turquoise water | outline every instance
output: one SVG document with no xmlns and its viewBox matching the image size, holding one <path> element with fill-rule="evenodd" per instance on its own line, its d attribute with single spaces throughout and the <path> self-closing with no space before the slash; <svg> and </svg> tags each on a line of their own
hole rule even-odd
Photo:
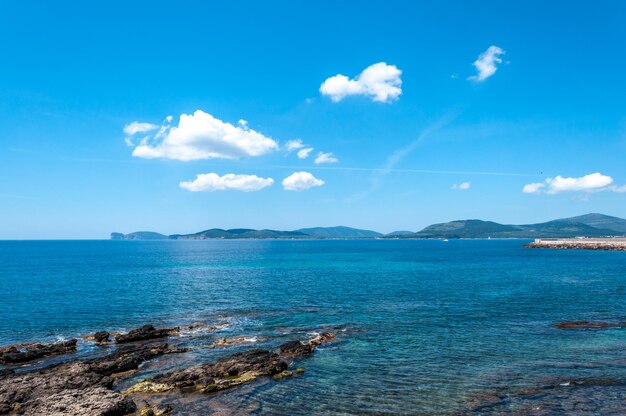
<svg viewBox="0 0 626 416">
<path fill-rule="evenodd" d="M 229 349 L 198 349 L 162 366 L 187 365 L 212 359 L 240 348 L 272 347 L 287 339 L 302 338 L 330 327 L 340 332 L 339 342 L 324 347 L 297 365 L 307 370 L 303 376 L 278 382 L 263 380 L 218 396 L 197 398 L 178 409 L 182 415 L 225 408 L 244 414 L 463 414 L 469 412 L 503 414 L 516 411 L 529 415 L 539 408 L 547 414 L 562 414 L 564 404 L 570 414 L 622 413 L 618 406 L 625 399 L 623 382 L 626 378 L 626 330 L 568 331 L 554 329 L 555 322 L 577 320 L 626 320 L 626 253 L 522 249 L 523 240 L 412 241 L 408 240 L 304 241 L 48 241 L 0 242 L 0 345 L 31 340 L 67 338 L 102 330 L 121 331 L 147 323 L 165 325 L 225 321 L 231 323 L 216 334 L 188 334 L 179 341 L 191 345 L 204 345 L 217 335 L 258 337 L 257 343 Z M 528 389 L 569 380 L 596 380 L 590 388 L 553 389 L 539 397 L 526 394 Z M 508 398 L 485 408 L 480 406 L 495 393 Z M 78 354 L 93 353 L 94 347 L 83 341 Z M 147 374 L 157 364 L 145 366 Z"/>
</svg>

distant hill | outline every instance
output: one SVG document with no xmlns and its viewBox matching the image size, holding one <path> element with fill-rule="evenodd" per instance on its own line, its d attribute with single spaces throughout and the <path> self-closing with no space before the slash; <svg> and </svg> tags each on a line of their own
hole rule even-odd
<svg viewBox="0 0 626 416">
<path fill-rule="evenodd" d="M 403 236 L 415 234 L 415 232 L 413 231 L 394 231 L 392 232 L 384 235 L 387 237 L 399 236 Z"/>
<path fill-rule="evenodd" d="M 310 238 L 310 236 L 301 232 L 295 231 L 260 230 L 248 229 L 231 229 L 227 230 L 221 229 L 211 229 L 192 234 L 182 235 L 173 235 L 168 238 L 175 239 L 197 240 L 212 239 L 265 239 L 288 238 L 296 238 L 303 239 Z"/>
<path fill-rule="evenodd" d="M 321 238 L 365 238 L 382 236 L 382 234 L 375 231 L 359 229 L 342 226 L 338 226 L 334 227 L 324 227 L 304 228 L 295 231 L 311 236 Z"/>
<path fill-rule="evenodd" d="M 435 237 L 444 238 L 478 238 L 507 233 L 514 233 L 520 231 L 520 227 L 509 225 L 503 225 L 495 222 L 472 219 L 473 220 L 459 220 L 446 223 L 441 223 L 428 226 L 414 235 L 424 238 L 426 237 L 431 238 Z"/>
<path fill-rule="evenodd" d="M 506 225 L 489 221 L 475 220 L 463 220 L 431 225 L 416 233 L 405 237 L 412 238 L 532 238 L 563 237 L 594 237 L 623 235 L 624 231 L 606 228 L 606 226 L 620 226 L 622 221 L 626 221 L 615 217 L 602 216 L 598 214 L 590 214 L 585 216 L 556 220 L 538 224 L 516 225 Z M 576 220 L 580 218 L 604 226 L 604 228 L 596 227 Z"/>
<path fill-rule="evenodd" d="M 384 235 L 375 231 L 359 229 L 344 226 L 303 228 L 293 231 L 242 229 L 221 229 L 215 228 L 191 234 L 177 234 L 168 236 L 155 232 L 141 231 L 128 234 L 116 233 L 111 233 L 111 240 L 149 240 L 172 239 L 191 240 L 218 239 L 314 239 L 337 238 L 375 238 L 379 237 L 394 238 L 546 238 L 622 236 L 626 235 L 626 219 L 593 213 L 580 216 L 555 220 L 536 224 L 510 225 L 476 219 L 460 220 L 430 225 L 418 232 L 404 231 L 397 231 Z"/>
<path fill-rule="evenodd" d="M 169 237 L 165 235 L 159 233 L 148 231 L 140 231 L 127 234 L 117 233 L 118 232 L 111 233 L 111 239 L 114 240 L 155 240 L 168 239 Z"/>
<path fill-rule="evenodd" d="M 622 233 L 626 233 L 626 219 L 595 213 L 591 213 L 585 215 L 562 219 L 559 221 L 567 221 L 584 224 L 596 228 L 614 230 Z"/>
</svg>

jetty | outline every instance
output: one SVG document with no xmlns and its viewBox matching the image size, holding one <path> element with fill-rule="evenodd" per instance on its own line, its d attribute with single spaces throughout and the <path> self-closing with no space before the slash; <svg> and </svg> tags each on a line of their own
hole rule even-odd
<svg viewBox="0 0 626 416">
<path fill-rule="evenodd" d="M 530 248 L 568 249 L 591 250 L 622 251 L 626 251 L 626 237 L 608 237 L 604 238 L 543 238 L 535 239 L 534 242 L 527 244 L 523 247 Z"/>
</svg>

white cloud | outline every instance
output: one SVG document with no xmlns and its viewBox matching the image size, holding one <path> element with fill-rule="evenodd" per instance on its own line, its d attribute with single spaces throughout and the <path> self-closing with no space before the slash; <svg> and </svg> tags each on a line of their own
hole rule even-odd
<svg viewBox="0 0 626 416">
<path fill-rule="evenodd" d="M 546 186 L 544 183 L 532 183 L 525 185 L 523 188 L 523 192 L 533 194 L 540 193 L 542 188 Z"/>
<path fill-rule="evenodd" d="M 337 102 L 350 95 L 362 95 L 370 97 L 374 102 L 390 102 L 398 99 L 402 92 L 401 87 L 402 82 L 400 77 L 403 72 L 395 66 L 381 62 L 369 66 L 353 79 L 341 74 L 336 75 L 325 80 L 320 87 L 320 94 L 330 96 L 332 101 Z"/>
<path fill-rule="evenodd" d="M 306 159 L 314 149 L 311 147 L 307 148 L 305 148 L 298 151 L 297 154 L 298 158 L 302 159 Z"/>
<path fill-rule="evenodd" d="M 132 153 L 134 157 L 149 158 L 162 158 L 186 161 L 217 158 L 228 159 L 249 156 L 260 156 L 278 149 L 278 144 L 272 139 L 247 127 L 247 122 L 241 119 L 238 126 L 224 122 L 201 110 L 197 110 L 191 115 L 181 114 L 178 126 L 169 126 L 172 117 L 168 117 L 157 133 L 141 140 Z"/>
<path fill-rule="evenodd" d="M 285 190 L 300 191 L 309 189 L 313 187 L 318 187 L 324 185 L 325 181 L 315 178 L 311 173 L 302 171 L 300 172 L 295 172 L 283 180 L 282 184 Z"/>
<path fill-rule="evenodd" d="M 315 164 L 334 163 L 338 162 L 338 160 L 334 155 L 333 153 L 329 152 L 330 153 L 319 152 L 316 157 L 314 161 Z"/>
<path fill-rule="evenodd" d="M 272 178 L 262 178 L 255 175 L 235 174 L 228 174 L 221 176 L 215 173 L 198 174 L 195 180 L 191 181 L 180 182 L 180 187 L 192 192 L 202 192 L 224 190 L 235 190 L 247 192 L 256 191 L 272 185 L 274 181 Z"/>
<path fill-rule="evenodd" d="M 452 189 L 457 190 L 469 190 L 471 185 L 470 182 L 464 182 L 459 184 L 454 184 L 452 187 Z"/>
<path fill-rule="evenodd" d="M 289 152 L 302 148 L 304 145 L 301 139 L 297 139 L 289 140 L 285 145 L 285 149 Z"/>
<path fill-rule="evenodd" d="M 154 124 L 134 121 L 124 126 L 123 130 L 126 135 L 131 136 L 139 133 L 143 133 L 157 129 L 159 126 Z"/>
<path fill-rule="evenodd" d="M 470 80 L 481 82 L 494 75 L 497 70 L 496 64 L 502 63 L 502 59 L 498 56 L 505 54 L 505 51 L 496 46 L 490 46 L 486 51 L 480 54 L 478 58 L 473 64 L 477 71 L 477 74 L 468 78 Z"/>
<path fill-rule="evenodd" d="M 542 193 L 549 194 L 555 194 L 563 192 L 570 192 L 574 191 L 587 192 L 600 192 L 604 191 L 619 192 L 626 192 L 626 185 L 622 186 L 610 186 L 615 181 L 609 176 L 603 175 L 597 172 L 577 178 L 557 176 L 553 178 L 548 178 L 543 182 L 533 183 L 525 185 L 523 189 L 524 193 L 538 194 Z"/>
</svg>

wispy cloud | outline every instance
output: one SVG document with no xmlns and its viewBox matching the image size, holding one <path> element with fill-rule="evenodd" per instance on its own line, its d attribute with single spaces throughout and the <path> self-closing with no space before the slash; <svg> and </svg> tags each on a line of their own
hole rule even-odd
<svg viewBox="0 0 626 416">
<path fill-rule="evenodd" d="M 297 138 L 292 140 L 287 141 L 285 145 L 285 149 L 287 152 L 291 152 L 295 150 L 300 149 L 305 146 L 304 145 L 302 139 Z"/>
<path fill-rule="evenodd" d="M 156 129 L 160 126 L 150 123 L 134 121 L 124 126 L 123 130 L 126 135 L 131 136 L 141 133 L 145 133 Z"/>
<path fill-rule="evenodd" d="M 380 186 L 385 176 L 386 176 L 393 171 L 395 166 L 405 157 L 420 145 L 431 135 L 453 120 L 456 116 L 456 112 L 451 112 L 436 121 L 427 127 L 420 133 L 418 137 L 407 145 L 394 151 L 387 159 L 386 163 L 383 167 L 376 171 L 374 171 L 374 175 L 369 189 L 363 192 L 356 194 L 349 198 L 350 202 L 364 198 L 377 190 Z"/>
<path fill-rule="evenodd" d="M 333 153 L 329 152 L 328 153 L 320 152 L 319 152 L 316 157 L 314 161 L 315 164 L 319 164 L 336 163 L 338 162 L 338 160 Z"/>
<path fill-rule="evenodd" d="M 462 191 L 470 189 L 471 186 L 470 182 L 463 182 L 459 184 L 453 184 L 452 189 L 454 190 L 458 190 Z"/>
<path fill-rule="evenodd" d="M 484 81 L 496 73 L 498 64 L 502 62 L 500 55 L 505 54 L 505 51 L 496 46 L 490 46 L 486 51 L 480 54 L 478 58 L 473 64 L 477 71 L 477 74 L 467 78 L 473 81 L 480 82 Z"/>
<path fill-rule="evenodd" d="M 299 159 L 306 159 L 314 149 L 311 147 L 307 147 L 309 148 L 304 148 L 299 150 L 297 153 L 297 155 Z"/>
<path fill-rule="evenodd" d="M 331 100 L 335 102 L 339 102 L 348 96 L 359 95 L 370 97 L 373 101 L 387 103 L 398 99 L 402 92 L 401 85 L 402 84 L 401 77 L 402 71 L 393 65 L 389 65 L 384 62 L 380 62 L 369 66 L 353 79 L 341 74 L 333 76 L 325 80 L 320 87 L 320 94 L 330 96 Z"/>
</svg>

